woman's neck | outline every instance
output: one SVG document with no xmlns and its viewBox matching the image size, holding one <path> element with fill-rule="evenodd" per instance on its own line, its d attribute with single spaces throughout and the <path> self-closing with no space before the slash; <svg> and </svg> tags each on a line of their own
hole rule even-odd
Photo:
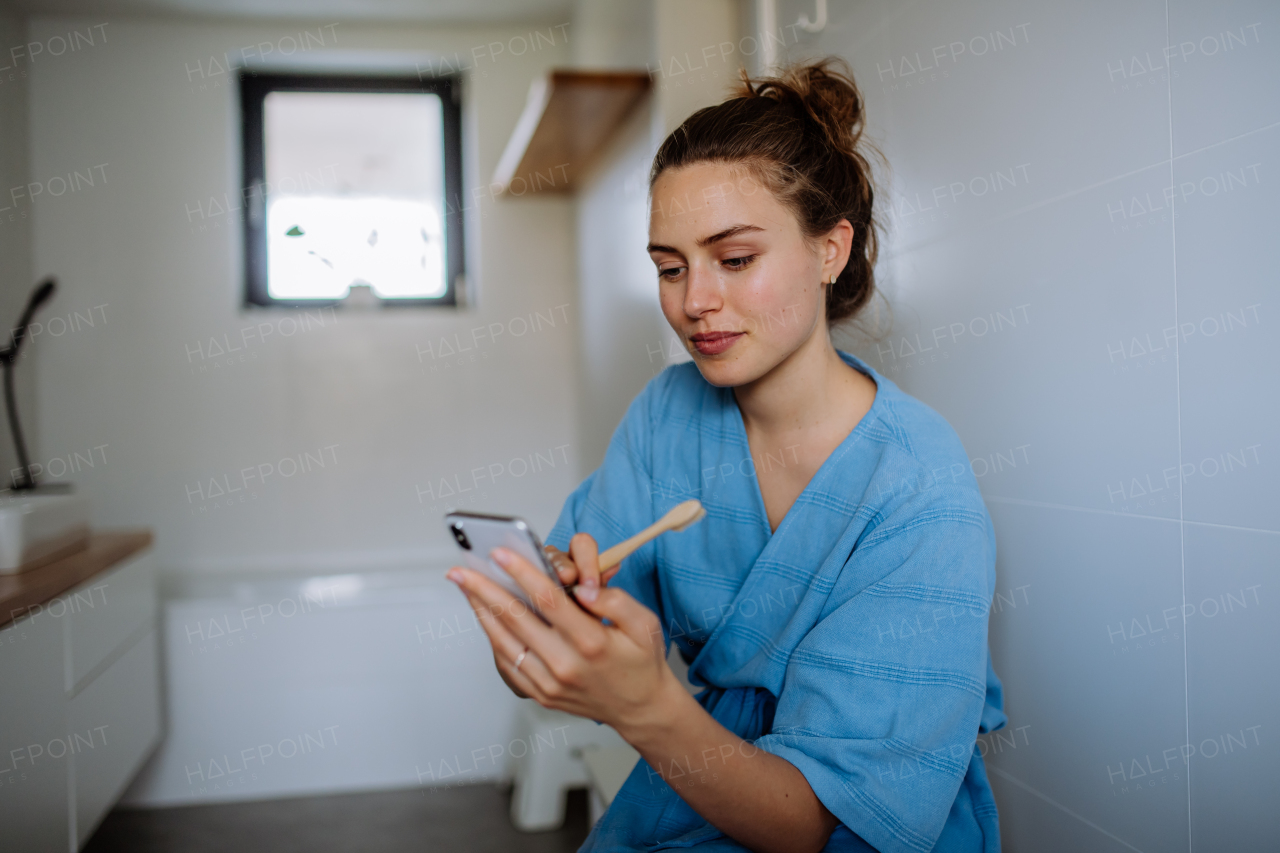
<svg viewBox="0 0 1280 853">
<path fill-rule="evenodd" d="M 827 334 L 819 328 L 797 349 L 765 375 L 750 383 L 734 388 L 735 397 L 749 431 L 759 435 L 780 436 L 820 429 L 833 422 L 844 423 L 852 416 L 857 420 L 871 407 L 876 389 L 874 382 L 845 362 L 836 351 Z"/>
</svg>

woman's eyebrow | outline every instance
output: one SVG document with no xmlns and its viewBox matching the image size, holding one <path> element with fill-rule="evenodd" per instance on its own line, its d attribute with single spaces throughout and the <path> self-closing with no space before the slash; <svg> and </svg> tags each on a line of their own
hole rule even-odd
<svg viewBox="0 0 1280 853">
<path fill-rule="evenodd" d="M 698 240 L 697 244 L 701 249 L 711 244 L 740 234 L 766 230 L 758 226 L 747 224 L 737 224 L 707 237 Z M 677 249 L 669 246 L 654 244 L 649 244 L 647 251 L 651 253 L 657 251 L 662 252 L 679 253 Z"/>
</svg>

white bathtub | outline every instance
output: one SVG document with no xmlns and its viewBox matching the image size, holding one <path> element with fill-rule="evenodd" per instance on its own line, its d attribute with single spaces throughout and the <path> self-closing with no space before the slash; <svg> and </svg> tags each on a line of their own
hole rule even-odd
<svg viewBox="0 0 1280 853">
<path fill-rule="evenodd" d="M 126 794 L 126 804 L 148 806 L 216 802 L 386 788 L 464 783 L 504 778 L 508 772 L 502 747 L 512 739 L 518 702 L 496 674 L 488 642 L 461 593 L 443 576 L 450 562 L 430 567 L 392 568 L 371 572 L 304 574 L 293 572 L 207 575 L 165 582 L 163 638 L 167 731 L 163 744 Z"/>
</svg>

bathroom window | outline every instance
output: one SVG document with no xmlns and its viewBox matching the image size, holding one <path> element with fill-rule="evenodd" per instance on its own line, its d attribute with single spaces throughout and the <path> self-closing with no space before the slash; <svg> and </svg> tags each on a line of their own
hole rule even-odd
<svg viewBox="0 0 1280 853">
<path fill-rule="evenodd" d="M 243 125 L 246 297 L 247 304 L 310 307 L 351 303 L 383 305 L 454 305 L 463 265 L 459 91 L 457 78 L 280 75 L 243 71 L 240 80 Z"/>
</svg>

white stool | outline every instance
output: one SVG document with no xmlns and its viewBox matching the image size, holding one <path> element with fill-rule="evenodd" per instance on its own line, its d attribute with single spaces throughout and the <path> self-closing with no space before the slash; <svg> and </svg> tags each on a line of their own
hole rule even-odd
<svg viewBox="0 0 1280 853">
<path fill-rule="evenodd" d="M 610 727 L 584 718 L 544 708 L 531 700 L 522 703 L 517 722 L 517 736 L 531 747 L 521 756 L 512 755 L 514 786 L 511 807 L 511 820 L 517 829 L 528 832 L 549 830 L 562 826 L 565 818 L 566 798 L 568 789 L 595 786 L 582 756 L 585 750 L 608 750 L 617 755 L 619 747 L 630 750 L 638 760 L 639 755 Z M 597 805 L 593 802 L 592 821 L 597 818 Z M 617 789 L 607 792 L 610 801 Z"/>
</svg>

